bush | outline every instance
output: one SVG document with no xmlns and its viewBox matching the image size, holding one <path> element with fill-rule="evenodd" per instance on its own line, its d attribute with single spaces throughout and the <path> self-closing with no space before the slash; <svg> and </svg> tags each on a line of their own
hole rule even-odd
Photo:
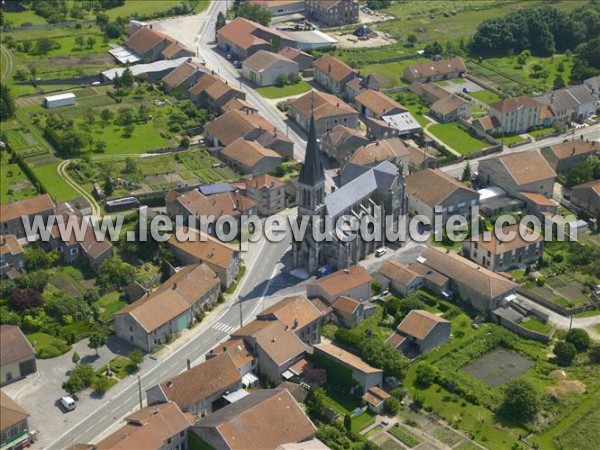
<svg viewBox="0 0 600 450">
<path fill-rule="evenodd" d="M 546 280 L 544 276 L 541 276 L 536 279 L 536 284 L 541 287 L 542 286 L 544 286 L 546 282 Z"/>
<path fill-rule="evenodd" d="M 371 289 L 373 293 L 377 295 L 378 294 L 381 292 L 382 288 L 382 284 L 380 280 L 373 280 L 371 284 Z"/>
<path fill-rule="evenodd" d="M 93 380 L 92 384 L 92 388 L 96 393 L 103 394 L 110 388 L 110 381 L 107 377 L 103 376 L 98 376 Z"/>
<path fill-rule="evenodd" d="M 384 410 L 387 414 L 392 415 L 392 416 L 397 414 L 399 410 L 400 406 L 400 404 L 399 400 L 392 396 L 384 400 Z"/>
<path fill-rule="evenodd" d="M 425 389 L 435 382 L 438 376 L 438 372 L 437 368 L 426 362 L 421 362 L 418 366 L 416 370 L 415 384 L 421 388 Z"/>
<path fill-rule="evenodd" d="M 555 344 L 553 352 L 559 365 L 566 366 L 570 366 L 577 353 L 577 349 L 572 343 L 564 341 L 560 341 Z"/>
<path fill-rule="evenodd" d="M 591 340 L 589 335 L 585 330 L 577 328 L 573 328 L 567 333 L 565 337 L 565 341 L 574 345 L 578 352 L 582 352 L 588 350 L 591 344 Z"/>
<path fill-rule="evenodd" d="M 541 404 L 539 395 L 534 385 L 528 381 L 516 379 L 509 382 L 506 387 L 504 393 L 504 399 L 501 408 L 502 414 L 506 417 L 523 422 L 527 422 L 534 418 L 539 409 Z"/>
<path fill-rule="evenodd" d="M 342 344 L 358 350 L 360 347 L 363 337 L 359 334 L 353 331 L 346 329 L 341 328 L 335 331 L 335 340 Z"/>
</svg>

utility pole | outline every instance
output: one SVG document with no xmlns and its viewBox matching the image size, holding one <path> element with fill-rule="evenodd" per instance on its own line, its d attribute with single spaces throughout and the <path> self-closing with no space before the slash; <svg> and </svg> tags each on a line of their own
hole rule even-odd
<svg viewBox="0 0 600 450">
<path fill-rule="evenodd" d="M 141 410 L 143 406 L 142 405 L 143 402 L 142 397 L 141 380 L 139 375 L 137 376 L 138 380 L 138 386 L 139 398 L 139 402 L 140 410 Z"/>
</svg>

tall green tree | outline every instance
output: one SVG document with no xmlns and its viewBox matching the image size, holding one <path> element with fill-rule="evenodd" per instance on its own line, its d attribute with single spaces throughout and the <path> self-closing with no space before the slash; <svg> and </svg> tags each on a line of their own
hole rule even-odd
<svg viewBox="0 0 600 450">
<path fill-rule="evenodd" d="M 527 422 L 533 419 L 539 410 L 541 405 L 540 395 L 533 384 L 525 380 L 516 379 L 508 382 L 504 390 L 504 399 L 501 406 L 501 410 L 504 416 L 523 422 Z"/>
<path fill-rule="evenodd" d="M 105 333 L 99 330 L 94 330 L 96 331 L 91 332 L 89 338 L 88 347 L 95 350 L 98 356 L 98 349 L 104 346 L 106 342 L 107 338 Z"/>
<path fill-rule="evenodd" d="M 0 120 L 3 121 L 13 117 L 15 113 L 15 104 L 14 99 L 7 85 L 3 83 L 0 83 Z"/>
<path fill-rule="evenodd" d="M 217 16 L 215 27 L 217 31 L 226 25 L 226 20 L 225 15 L 221 12 L 219 12 Z"/>
</svg>

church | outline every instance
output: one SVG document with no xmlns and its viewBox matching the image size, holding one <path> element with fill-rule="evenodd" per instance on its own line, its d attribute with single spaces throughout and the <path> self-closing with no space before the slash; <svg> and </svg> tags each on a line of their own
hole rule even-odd
<svg viewBox="0 0 600 450">
<path fill-rule="evenodd" d="M 314 118 L 311 117 L 305 157 L 298 179 L 298 222 L 308 219 L 308 225 L 302 240 L 293 242 L 294 267 L 306 270 L 309 275 L 316 275 L 320 267 L 329 266 L 339 270 L 354 265 L 385 244 L 386 228 L 397 227 L 399 218 L 405 214 L 406 208 L 405 183 L 400 169 L 389 161 L 384 161 L 372 168 L 355 166 L 350 174 L 345 174 L 343 186 L 325 195 L 325 175 L 317 140 Z M 327 219 L 335 225 L 338 217 L 354 217 L 359 220 L 366 216 L 374 217 L 377 207 L 381 212 L 382 240 L 369 240 L 357 233 L 353 240 L 340 239 L 337 233 L 329 233 L 331 240 L 316 240 L 314 230 L 324 230 Z M 391 216 L 395 219 L 390 223 L 385 222 L 385 216 Z"/>
</svg>

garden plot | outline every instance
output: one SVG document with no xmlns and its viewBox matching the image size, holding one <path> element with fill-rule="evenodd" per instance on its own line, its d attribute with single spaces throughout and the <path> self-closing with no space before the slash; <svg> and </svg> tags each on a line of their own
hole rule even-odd
<svg viewBox="0 0 600 450">
<path fill-rule="evenodd" d="M 462 370 L 476 378 L 488 384 L 489 386 L 496 387 L 504 384 L 510 380 L 521 375 L 533 366 L 534 362 L 522 356 L 515 351 L 503 349 L 495 349 L 481 356 L 471 363 L 463 367 Z"/>
</svg>

